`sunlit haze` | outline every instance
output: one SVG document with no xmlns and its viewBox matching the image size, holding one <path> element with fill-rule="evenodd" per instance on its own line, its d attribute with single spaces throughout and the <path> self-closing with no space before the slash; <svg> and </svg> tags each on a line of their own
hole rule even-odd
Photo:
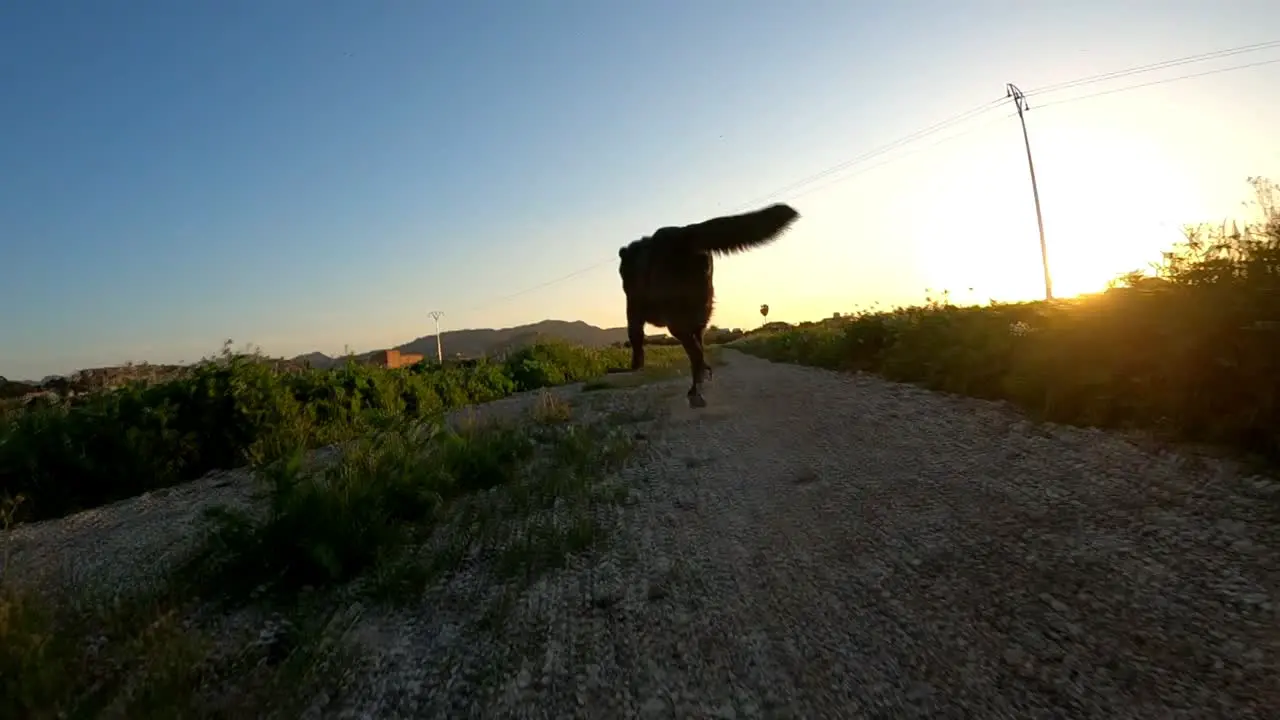
<svg viewBox="0 0 1280 720">
<path fill-rule="evenodd" d="M 548 1 L 447 3 L 157 1 L 10 4 L 0 19 L 0 375 L 23 379 L 128 361 L 187 362 L 215 351 L 227 337 L 283 356 L 393 346 L 433 332 L 429 310 L 443 310 L 443 328 L 506 327 L 554 317 L 612 327 L 624 324 L 616 249 L 655 229 L 786 200 L 803 216 L 774 246 L 716 262 L 717 326 L 754 327 L 765 302 L 772 320 L 800 321 L 868 307 L 923 302 L 927 289 L 963 303 L 1043 296 L 1038 233 L 1021 127 L 1004 85 L 1012 81 L 1029 95 L 1028 119 L 1056 293 L 1061 296 L 1102 289 L 1115 274 L 1143 267 L 1179 238 L 1181 225 L 1242 214 L 1250 175 L 1280 179 L 1280 46 L 1037 94 L 1037 88 L 1185 56 L 1280 39 L 1280 2 L 1258 0 L 1041 3 L 981 2 Z M 788 186 L 990 101 L 983 112 L 805 185 Z M 1253 67 L 1140 87 L 1136 85 L 1266 61 Z"/>
</svg>

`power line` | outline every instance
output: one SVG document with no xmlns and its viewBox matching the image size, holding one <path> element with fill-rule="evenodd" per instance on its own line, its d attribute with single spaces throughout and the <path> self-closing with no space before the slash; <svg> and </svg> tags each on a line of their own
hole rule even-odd
<svg viewBox="0 0 1280 720">
<path fill-rule="evenodd" d="M 486 308 L 549 286 L 571 279 L 609 263 L 615 259 L 611 257 L 594 264 L 580 269 L 561 277 L 543 283 L 496 299 L 467 309 L 464 313 Z"/>
<path fill-rule="evenodd" d="M 1028 97 L 1125 77 L 1212 59 L 1215 59 L 1280 47 L 1280 39 L 1208 52 L 1133 67 L 1122 70 L 1107 72 L 1063 82 L 1051 84 L 1031 89 L 1024 94 Z"/>
<path fill-rule="evenodd" d="M 931 144 L 920 146 L 914 149 L 887 159 L 879 163 L 862 168 L 855 172 L 837 177 L 830 181 L 812 187 L 800 193 L 791 196 L 793 199 L 806 196 L 825 188 L 837 185 L 914 154 L 934 148 L 984 129 L 998 122 L 1004 121 L 1017 116 L 1016 112 L 992 118 L 986 122 L 968 129 L 943 138 Z"/>
<path fill-rule="evenodd" d="M 952 117 L 916 131 L 869 152 L 842 162 L 758 197 L 737 207 L 733 212 L 741 212 L 763 201 L 809 184 L 817 180 L 852 166 L 860 164 L 892 150 L 935 133 L 962 121 L 981 114 L 1001 104 L 1006 100 L 1007 96 L 997 98 Z M 1080 78 L 1040 87 L 1024 94 L 1030 96 L 1039 93 L 1047 93 L 1191 63 L 1274 48 L 1280 48 L 1280 39 L 1207 52 Z M 1254 66 L 1250 64 L 1216 70 L 1205 74 Z M 1146 85 L 1137 85 L 1115 90 L 1135 89 Z M 1037 104 L 1043 107 L 1055 103 Z M 1265 61 L 1258 64 L 1267 64 L 1274 61 Z"/>
<path fill-rule="evenodd" d="M 1045 232 L 1037 181 L 1027 129 L 1024 111 L 1029 109 L 1024 93 L 1014 84 L 1010 83 L 1006 85 L 1008 97 L 1012 98 L 1017 109 L 1025 145 L 1038 227 L 1046 301 L 1053 301 L 1052 282 L 1047 254 Z M 1181 75 L 1098 92 L 1044 104 L 1050 106 L 1155 85 L 1252 67 L 1280 62 L 1280 57 L 1269 60 Z M 1134 72 L 1111 73 L 1096 77 L 1092 82 L 1146 72 L 1156 68 L 1170 67 L 1190 61 L 1185 59 L 1178 63 L 1159 63 L 1150 65 Z M 1063 84 L 1062 88 L 1077 87 L 1088 83 Z M 1193 56 L 1195 60 L 1203 59 L 1203 56 Z"/>
<path fill-rule="evenodd" d="M 810 183 L 814 180 L 853 166 L 913 141 L 922 139 L 959 121 L 985 112 L 992 103 L 988 103 L 912 134 L 858 157 L 838 164 L 820 172 L 786 186 L 775 192 L 761 197 L 753 203 Z M 1036 109 L 1083 100 L 1103 95 L 1123 92 L 1140 88 L 1237 70 L 1280 63 L 1280 58 L 1275 58 L 1178 76 L 1125 86 L 1080 96 L 1036 104 Z M 1001 116 L 981 125 L 947 137 L 937 142 L 877 164 L 848 175 L 841 176 L 831 183 L 824 183 L 791 197 L 802 197 L 818 190 L 853 178 L 918 151 L 931 148 L 967 135 L 987 127 L 993 123 L 1017 116 L 1016 112 Z M 1070 82 L 1070 88 L 1086 84 L 1084 80 L 1097 83 L 1103 79 L 1112 79 L 1138 73 L 1130 71 L 1120 71 Z M 1262 49 L 1262 45 L 1280 47 L 1280 40 L 1253 46 L 1244 46 L 1247 50 Z M 996 106 L 1008 99 L 1007 95 L 993 102 Z M 1201 58 L 1211 54 L 1206 53 L 1192 58 Z M 1238 54 L 1241 49 L 1233 49 L 1232 54 Z M 1172 64 L 1159 64 L 1162 67 L 1172 67 Z M 1043 89 L 1038 92 L 1044 93 L 1053 91 Z M 1065 90 L 1068 83 L 1060 83 Z M 1159 65 L 1153 64 L 1141 68 L 1152 67 Z M 1028 98 L 1032 93 L 1024 93 Z M 1217 51 L 1224 54 L 1229 51 Z"/>
<path fill-rule="evenodd" d="M 802 178 L 736 207 L 730 213 L 744 211 L 766 200 L 810 184 L 883 155 L 893 150 L 916 142 L 963 121 L 977 116 L 997 107 L 1009 98 L 1002 96 L 903 136 L 891 142 Z M 1039 87 L 1025 93 L 1026 98 L 1188 64 L 1280 47 L 1280 39 L 1182 57 L 1089 76 Z M 1146 87 L 1238 70 L 1280 63 L 1280 58 L 1276 58 L 1140 83 L 1069 98 L 1035 104 L 1038 109 Z M 582 275 L 614 261 L 613 255 L 599 262 L 554 279 L 470 308 L 466 312 L 483 309 Z M 899 156 L 811 188 L 792 197 L 802 197 L 823 188 L 846 181 L 905 156 Z M 941 140 L 922 149 L 934 147 L 987 127 L 990 122 Z M 1014 113 L 993 119 L 998 121 L 1013 117 Z"/>
<path fill-rule="evenodd" d="M 916 140 L 920 140 L 965 119 L 978 115 L 997 106 L 1007 99 L 1002 97 L 917 131 L 874 150 L 788 185 L 761 198 L 765 199 L 794 188 L 802 187 L 817 180 L 871 159 Z M 615 256 L 611 255 L 597 263 L 582 268 L 563 276 L 469 308 L 462 312 L 470 312 L 486 308 L 579 276 L 615 261 Z M 824 183 L 792 196 L 802 197 L 823 188 L 843 182 L 900 159 L 908 155 L 946 143 L 987 127 L 993 123 L 989 122 L 947 137 L 937 142 L 866 168 L 854 173 L 836 178 L 832 182 Z M 1016 114 L 1011 113 L 993 119 L 997 121 L 1009 119 Z M 743 209 L 749 208 L 759 201 L 744 204 Z"/>
<path fill-rule="evenodd" d="M 831 174 L 864 162 L 897 148 L 928 136 L 969 118 L 974 117 L 992 109 L 1004 102 L 1005 98 L 1000 97 L 977 106 L 959 114 L 916 131 L 873 150 L 842 162 L 753 199 L 736 207 L 730 214 L 747 210 L 764 201 L 792 190 L 802 187 Z"/>
<path fill-rule="evenodd" d="M 1101 91 L 1080 96 L 1073 97 L 1036 104 L 1037 109 L 1094 98 L 1101 96 L 1190 79 L 1228 72 L 1280 63 L 1280 58 L 1243 64 L 1155 80 Z"/>
<path fill-rule="evenodd" d="M 928 136 L 957 123 L 983 113 L 1003 103 L 1008 97 L 1004 96 L 978 106 L 952 117 L 916 131 L 877 149 L 827 168 L 739 206 L 735 211 L 748 209 L 760 202 L 800 187 L 849 167 L 859 164 L 897 148 Z M 1028 96 L 1047 93 L 1196 62 L 1280 47 L 1280 39 L 1208 52 L 1089 76 L 1040 87 L 1024 94 Z M 1239 65 L 1124 87 L 1085 96 L 1046 103 L 1038 103 L 1036 107 L 1041 107 L 1168 82 L 1280 62 L 1279 59 Z M 862 173 L 857 173 L 843 178 L 848 179 Z M 953 137 L 969 134 L 965 132 Z"/>
</svg>

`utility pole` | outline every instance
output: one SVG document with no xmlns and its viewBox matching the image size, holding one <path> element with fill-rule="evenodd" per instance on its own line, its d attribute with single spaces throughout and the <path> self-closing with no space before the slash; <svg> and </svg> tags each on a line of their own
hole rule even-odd
<svg viewBox="0 0 1280 720">
<path fill-rule="evenodd" d="M 438 363 L 443 367 L 443 356 L 439 321 L 440 317 L 444 315 L 443 311 L 432 311 L 428 313 L 435 322 L 437 354 Z"/>
<path fill-rule="evenodd" d="M 1042 259 L 1045 290 L 1045 300 L 1053 301 L 1052 283 L 1047 255 L 1047 249 L 1041 207 L 1036 178 L 1025 120 L 1024 111 L 1030 108 L 1024 95 L 1017 86 L 1011 83 L 1006 83 L 1007 97 L 1013 99 L 1018 113 L 1023 132 L 1037 218 Z"/>
</svg>

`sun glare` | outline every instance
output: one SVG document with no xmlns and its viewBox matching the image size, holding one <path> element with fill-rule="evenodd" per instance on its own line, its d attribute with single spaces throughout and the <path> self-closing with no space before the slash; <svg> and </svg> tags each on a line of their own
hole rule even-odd
<svg viewBox="0 0 1280 720">
<path fill-rule="evenodd" d="M 1209 218 L 1209 208 L 1197 179 L 1209 174 L 1182 159 L 1158 137 L 1061 118 L 1037 122 L 1033 146 L 1054 296 L 1067 297 L 1104 290 L 1115 277 L 1136 270 L 1145 271 L 1183 237 L 1181 227 Z M 1043 270 L 1031 183 L 1021 142 L 988 146 L 985 165 L 978 158 L 956 157 L 931 181 L 929 213 L 914 221 L 918 261 L 933 288 L 948 289 L 952 301 L 1029 300 L 1044 297 Z"/>
<path fill-rule="evenodd" d="M 1043 141 L 1047 180 L 1041 184 L 1054 194 L 1052 202 L 1045 202 L 1050 267 L 1056 296 L 1064 297 L 1103 290 L 1117 275 L 1134 270 L 1145 270 L 1182 237 L 1181 226 L 1203 219 L 1208 210 L 1197 185 L 1197 170 L 1160 145 L 1159 138 L 1120 130 L 1076 125 L 1050 128 Z"/>
</svg>

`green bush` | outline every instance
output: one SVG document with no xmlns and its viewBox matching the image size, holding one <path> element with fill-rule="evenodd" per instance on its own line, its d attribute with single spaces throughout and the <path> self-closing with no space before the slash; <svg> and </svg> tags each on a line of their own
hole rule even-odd
<svg viewBox="0 0 1280 720">
<path fill-rule="evenodd" d="M 34 404 L 0 417 L 0 497 L 25 495 L 23 520 L 52 518 L 198 477 L 209 471 L 269 460 L 299 446 L 314 447 L 352 439 L 383 423 L 409 423 L 431 418 L 446 410 L 505 397 L 514 392 L 588 379 L 628 365 L 629 352 L 619 349 L 598 350 L 557 343 L 543 343 L 518 350 L 502 361 L 480 361 L 472 367 L 440 367 L 424 364 L 394 370 L 351 363 L 329 370 L 283 368 L 258 356 L 225 352 L 220 357 L 202 362 L 177 379 L 146 385 L 140 383 L 77 397 L 68 402 Z M 682 357 L 676 348 L 655 348 L 651 363 L 676 362 Z"/>
<path fill-rule="evenodd" d="M 935 389 L 986 398 L 1011 400 L 1040 418 L 1076 424 L 1150 428 L 1168 437 L 1226 445 L 1280 461 L 1280 291 L 1280 218 L 1271 184 L 1255 180 L 1265 220 L 1242 229 L 1222 227 L 1189 231 L 1187 242 L 1166 253 L 1153 278 L 1131 272 L 1117 286 L 1102 294 L 1063 301 L 963 307 L 941 304 L 841 317 L 801 327 L 751 335 L 736 343 L 735 348 L 767 358 L 844 370 L 864 370 Z"/>
<path fill-rule="evenodd" d="M 633 451 L 632 434 L 610 422 L 574 423 L 570 406 L 545 393 L 526 419 L 499 423 L 465 423 L 461 430 L 448 430 L 439 420 L 407 425 L 394 412 L 368 415 L 368 434 L 340 447 L 335 460 L 307 461 L 302 447 L 280 434 L 281 451 L 254 464 L 262 501 L 246 508 L 221 506 L 206 511 L 207 530 L 161 582 L 124 589 L 79 583 L 72 592 L 51 592 L 13 582 L 0 557 L 0 717 L 298 717 L 320 692 L 334 693 L 358 662 L 342 642 L 361 608 L 350 600 L 417 604 L 431 584 L 462 569 L 488 574 L 504 588 L 501 600 L 484 602 L 486 622 L 500 621 L 514 592 L 608 538 L 608 528 L 597 519 L 601 504 L 621 502 L 626 487 L 602 481 Z M 213 599 L 258 607 L 257 622 L 227 626 L 221 613 L 205 613 Z M 6 530 L 14 516 L 15 502 L 0 501 L 0 530 Z"/>
<path fill-rule="evenodd" d="M 260 591 L 288 595 L 305 588 L 320 589 L 343 584 L 372 571 L 411 567 L 406 551 L 425 546 L 432 532 L 442 523 L 450 523 L 451 534 L 471 537 L 494 519 L 527 520 L 532 507 L 592 506 L 591 486 L 630 454 L 631 444 L 625 435 L 602 425 L 569 424 L 571 410 L 566 404 L 555 412 L 534 408 L 529 422 L 470 424 L 456 431 L 436 422 L 416 427 L 391 426 L 346 445 L 335 462 L 308 469 L 301 449 L 257 467 L 264 502 L 252 510 L 219 506 L 206 512 L 212 529 L 199 551 L 185 563 L 178 577 L 187 586 L 211 588 L 217 593 L 245 599 Z M 450 571 L 453 558 L 446 552 L 415 568 L 419 576 L 432 570 Z M 466 509 L 459 510 L 456 500 L 473 499 Z M 485 504 L 492 517 L 476 513 Z M 504 496 L 484 492 L 502 488 Z"/>
<path fill-rule="evenodd" d="M 525 347 L 510 354 L 505 361 L 506 370 L 517 390 L 522 391 L 586 380 L 603 375 L 610 369 L 629 368 L 629 355 L 615 349 L 605 350 L 585 349 L 563 343 L 546 343 Z"/>
<path fill-rule="evenodd" d="M 429 427 L 415 433 L 399 427 L 355 441 L 335 463 L 314 474 L 305 472 L 301 448 L 258 469 L 266 490 L 265 516 L 221 506 L 208 512 L 216 530 L 205 549 L 188 570 L 221 589 L 246 593 L 267 584 L 293 589 L 309 586 L 318 587 L 349 581 L 378 562 L 386 551 L 410 544 L 415 531 L 429 528 L 444 503 L 460 495 L 502 485 L 516 475 L 520 464 L 528 461 L 535 448 L 530 436 L 514 427 L 493 427 L 462 433 Z"/>
</svg>

